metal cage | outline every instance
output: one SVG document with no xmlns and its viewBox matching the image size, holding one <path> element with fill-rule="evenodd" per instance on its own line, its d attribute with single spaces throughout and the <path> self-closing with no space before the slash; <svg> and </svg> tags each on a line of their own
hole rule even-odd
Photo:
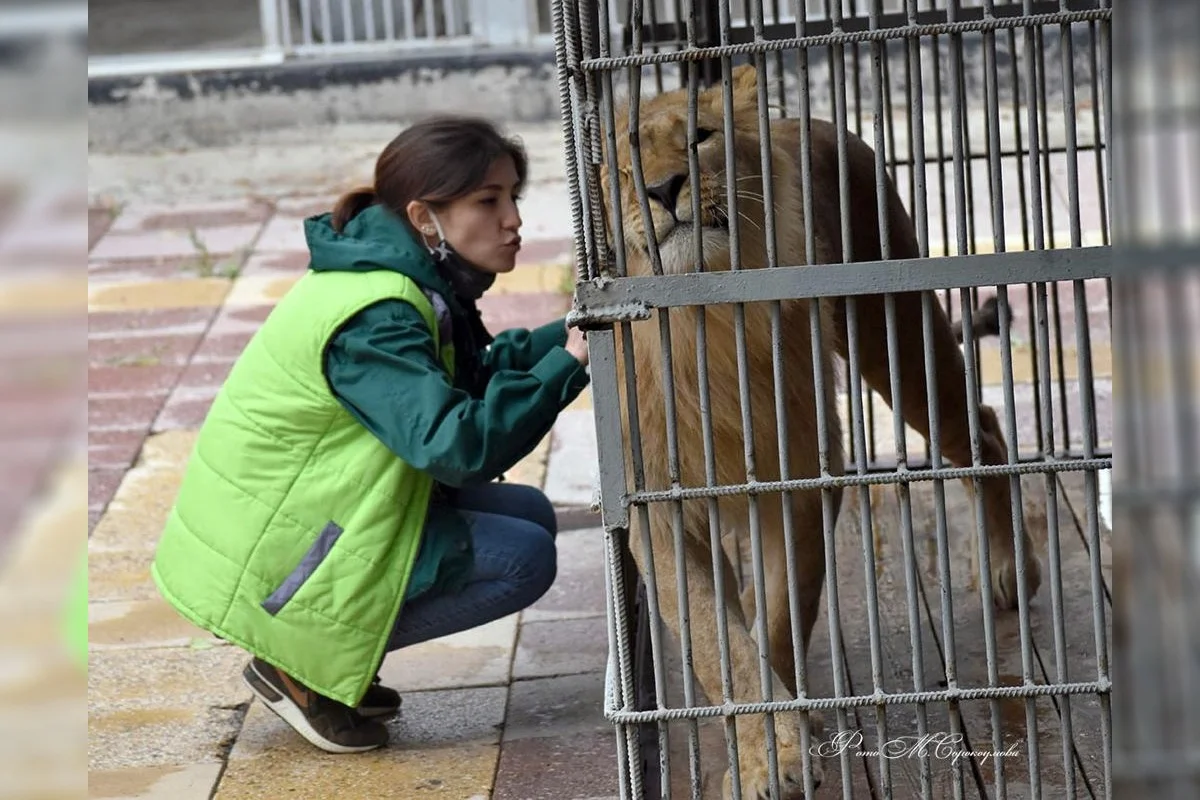
<svg viewBox="0 0 1200 800">
<path fill-rule="evenodd" d="M 1111 796 L 1111 524 L 1105 498 L 1112 461 L 1111 265 L 1109 260 L 1111 9 L 1107 0 L 996 2 L 989 0 L 745 0 L 555 1 L 553 13 L 578 270 L 571 322 L 588 330 L 608 571 L 610 662 L 604 711 L 616 726 L 621 797 L 1012 797 Z"/>
</svg>

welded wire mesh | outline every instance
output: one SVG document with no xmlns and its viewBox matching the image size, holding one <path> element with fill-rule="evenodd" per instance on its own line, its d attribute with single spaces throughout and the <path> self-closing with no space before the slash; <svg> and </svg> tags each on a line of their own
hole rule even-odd
<svg viewBox="0 0 1200 800">
<path fill-rule="evenodd" d="M 1104 2 L 846 3 L 707 3 L 562 3 L 555 10 L 579 271 L 574 321 L 589 327 L 602 502 L 611 565 L 609 717 L 616 723 L 623 792 L 631 796 L 709 796 L 728 777 L 731 796 L 809 797 L 823 780 L 850 796 L 1105 797 L 1111 793 L 1109 522 L 1100 513 L 1100 475 L 1111 468 L 1111 370 L 1107 147 L 1111 12 Z M 626 548 L 636 555 L 649 623 L 645 652 L 635 647 L 629 571 L 619 568 Z"/>
</svg>

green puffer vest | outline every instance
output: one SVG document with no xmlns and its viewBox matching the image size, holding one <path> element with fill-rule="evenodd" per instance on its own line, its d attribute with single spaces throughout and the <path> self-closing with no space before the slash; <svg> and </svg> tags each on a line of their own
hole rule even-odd
<svg viewBox="0 0 1200 800">
<path fill-rule="evenodd" d="M 372 303 L 393 298 L 412 303 L 429 323 L 448 373 L 453 374 L 453 343 L 442 341 L 433 305 L 415 282 L 396 271 L 309 272 L 285 295 L 245 349 L 214 402 L 200 432 L 151 569 L 161 594 L 187 619 L 287 672 L 316 692 L 351 706 L 357 705 L 380 665 L 418 553 L 433 480 L 400 459 L 341 407 L 326 383 L 321 363 L 328 343 L 345 322 Z"/>
</svg>

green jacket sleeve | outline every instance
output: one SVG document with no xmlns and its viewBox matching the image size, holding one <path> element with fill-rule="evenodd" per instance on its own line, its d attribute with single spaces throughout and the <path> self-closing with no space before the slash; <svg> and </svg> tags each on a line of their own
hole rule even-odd
<svg viewBox="0 0 1200 800">
<path fill-rule="evenodd" d="M 416 308 L 402 301 L 388 300 L 373 305 L 355 315 L 333 338 L 325 354 L 325 374 L 335 396 L 354 417 L 408 464 L 429 473 L 438 482 L 454 487 L 494 479 L 527 455 L 549 431 L 559 414 L 589 382 L 586 370 L 564 348 L 552 346 L 525 370 L 508 365 L 492 372 L 481 398 L 455 387 L 438 358 L 432 333 Z M 533 347 L 526 347 L 523 353 L 532 354 Z"/>
<path fill-rule="evenodd" d="M 482 354 L 483 368 L 489 372 L 508 369 L 527 370 L 539 361 L 554 347 L 564 347 L 567 340 L 567 332 L 564 317 L 532 330 L 516 328 L 499 333 L 488 349 Z"/>
</svg>

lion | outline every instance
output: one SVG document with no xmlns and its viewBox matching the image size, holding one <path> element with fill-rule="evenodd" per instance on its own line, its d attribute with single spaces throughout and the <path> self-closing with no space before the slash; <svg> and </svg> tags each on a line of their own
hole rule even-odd
<svg viewBox="0 0 1200 800">
<path fill-rule="evenodd" d="M 717 606 L 713 564 L 723 565 L 734 702 L 762 700 L 756 614 L 764 614 L 774 700 L 796 697 L 782 502 L 776 493 L 758 499 L 767 606 L 756 611 L 752 586 L 738 598 L 728 555 L 713 556 L 706 499 L 683 501 L 682 521 L 695 674 L 711 702 L 723 698 L 716 620 Z M 738 216 L 740 267 L 759 268 L 767 266 L 756 71 L 748 65 L 733 71 L 733 122 L 737 177 L 737 209 L 726 208 L 724 108 L 720 85 L 698 93 L 698 150 L 703 254 L 708 272 L 731 268 L 729 219 Z M 682 89 L 642 101 L 638 133 L 653 232 L 665 275 L 695 271 L 692 196 L 688 167 L 687 91 Z M 782 394 L 787 413 L 786 452 L 790 478 L 820 476 L 820 452 L 808 299 L 781 302 Z M 739 484 L 747 481 L 733 307 L 706 308 L 707 368 L 717 484 Z M 669 310 L 681 486 L 705 486 L 706 465 L 697 370 L 697 307 Z M 756 480 L 779 480 L 780 465 L 769 304 L 745 305 L 745 336 Z M 646 487 L 671 486 L 659 324 L 638 323 L 631 334 Z M 972 465 L 963 356 L 956 331 L 934 300 L 933 339 L 942 454 L 954 466 Z M 775 119 L 770 126 L 777 262 L 803 265 L 806 253 L 797 119 Z M 821 491 L 790 492 L 801 637 L 807 653 L 826 573 Z M 827 121 L 811 120 L 813 199 L 812 229 L 817 263 L 842 262 L 836 127 Z M 902 415 L 923 437 L 929 434 L 920 291 L 895 295 Z M 1017 573 L 1008 476 L 981 481 L 995 603 L 1002 610 L 1017 606 Z M 874 150 L 847 131 L 853 258 L 857 261 L 880 261 Z M 830 473 L 839 474 L 845 466 L 835 402 L 834 358 L 847 359 L 846 304 L 840 300 L 822 301 L 820 370 L 823 380 Z M 620 210 L 628 275 L 652 274 L 645 224 L 634 187 L 626 113 L 620 114 L 616 132 Z M 678 588 L 671 503 L 649 504 L 649 536 L 661 618 L 678 635 Z M 883 296 L 863 296 L 857 299 L 861 376 L 890 405 L 891 401 Z M 737 717 L 741 794 L 747 798 L 770 798 L 767 750 L 761 716 Z M 799 714 L 775 717 L 782 799 L 804 797 Z M 920 257 L 914 226 L 890 180 L 886 188 L 891 257 Z M 1007 463 L 1006 443 L 994 410 L 981 404 L 979 445 L 983 464 Z M 720 497 L 719 526 L 723 537 L 750 538 L 748 496 Z M 1040 584 L 1040 564 L 1027 531 L 1024 535 L 1026 589 L 1031 598 Z M 648 566 L 636 513 L 630 538 L 634 560 L 644 577 Z M 607 158 L 600 174 L 605 209 L 613 209 Z M 624 430 L 630 431 L 624 377 L 619 380 Z M 729 797 L 733 779 L 726 773 L 724 791 Z M 815 780 L 821 779 L 819 761 L 813 758 Z M 832 491 L 836 516 L 841 490 Z M 625 352 L 618 330 L 617 353 Z"/>
</svg>

